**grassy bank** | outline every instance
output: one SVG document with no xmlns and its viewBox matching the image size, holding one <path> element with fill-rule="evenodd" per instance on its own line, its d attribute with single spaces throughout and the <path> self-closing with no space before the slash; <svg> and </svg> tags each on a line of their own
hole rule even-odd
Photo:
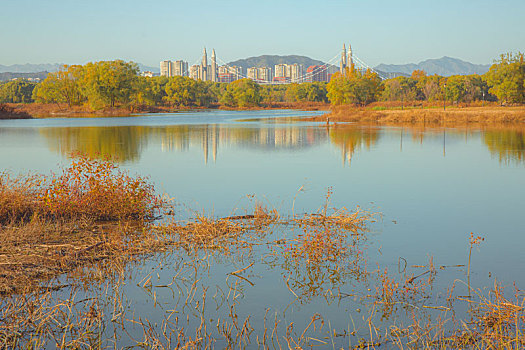
<svg viewBox="0 0 525 350">
<path fill-rule="evenodd" d="M 304 119 L 322 122 L 327 122 L 327 117 L 332 122 L 366 122 L 390 124 L 411 123 L 447 124 L 448 125 L 478 123 L 521 123 L 525 122 L 525 106 L 520 106 L 504 107 L 493 105 L 481 107 L 482 106 L 456 107 L 448 106 L 445 111 L 442 107 L 433 106 L 429 107 L 411 108 L 389 105 L 381 106 L 379 104 L 364 108 L 360 108 L 348 105 L 332 107 L 330 113 L 322 116 L 307 118 Z"/>
</svg>

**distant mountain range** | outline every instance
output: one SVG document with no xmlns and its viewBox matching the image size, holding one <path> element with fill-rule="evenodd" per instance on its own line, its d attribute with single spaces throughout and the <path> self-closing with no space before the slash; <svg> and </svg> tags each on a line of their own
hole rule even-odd
<svg viewBox="0 0 525 350">
<path fill-rule="evenodd" d="M 401 65 L 385 64 L 381 64 L 375 67 L 376 70 L 388 73 L 401 73 L 409 75 L 415 70 L 424 70 L 428 75 L 432 75 L 436 74 L 444 76 L 459 75 L 482 74 L 486 73 L 489 69 L 491 65 L 474 64 L 458 59 L 445 56 L 438 59 L 430 59 L 414 64 L 415 63 Z"/>
<path fill-rule="evenodd" d="M 7 66 L 0 64 L 0 73 L 7 73 L 5 72 L 14 73 L 30 73 L 49 72 L 53 72 L 58 71 L 60 67 L 64 65 L 63 63 L 43 64 L 31 64 L 16 64 Z M 140 71 L 150 71 L 158 73 L 160 72 L 160 67 L 152 67 L 146 66 L 140 63 L 137 63 L 139 67 Z"/>
<path fill-rule="evenodd" d="M 309 58 L 305 56 L 291 55 L 284 56 L 272 55 L 261 55 L 263 56 L 250 57 L 245 59 L 241 59 L 227 63 L 230 66 L 237 66 L 242 67 L 245 72 L 247 68 L 254 67 L 269 67 L 273 69 L 274 66 L 278 64 L 293 64 L 295 63 L 303 65 L 307 67 L 314 65 L 324 65 L 325 63 L 321 61 Z"/>
<path fill-rule="evenodd" d="M 410 75 L 415 69 L 423 70 L 430 75 L 437 74 L 445 76 L 460 74 L 464 75 L 473 74 L 483 74 L 489 70 L 490 65 L 474 64 L 458 59 L 444 56 L 438 59 L 429 59 L 416 64 L 413 63 L 400 65 L 386 64 L 381 64 L 375 67 L 376 70 L 385 73 L 384 76 L 391 77 L 399 75 Z M 248 67 L 273 67 L 278 64 L 292 64 L 296 63 L 304 65 L 306 67 L 313 65 L 324 65 L 322 61 L 309 58 L 310 57 L 295 55 L 282 56 L 274 55 L 261 55 L 263 56 L 251 57 L 230 62 L 227 65 L 242 67 L 245 72 Z M 18 73 L 9 75 L 3 74 L 0 79 L 7 80 L 16 77 L 23 77 L 22 73 L 38 73 L 38 77 L 45 76 L 45 72 L 55 72 L 64 64 L 58 63 L 53 64 L 17 64 L 8 66 L 0 65 L 0 73 Z M 151 67 L 138 63 L 140 71 L 151 71 L 157 73 L 161 70 L 157 67 Z"/>
<path fill-rule="evenodd" d="M 3 65 L 0 65 L 0 73 L 10 72 L 11 73 L 34 73 L 47 71 L 48 72 L 53 72 L 58 70 L 63 64 L 57 63 L 52 64 L 16 64 L 7 66 Z"/>
</svg>

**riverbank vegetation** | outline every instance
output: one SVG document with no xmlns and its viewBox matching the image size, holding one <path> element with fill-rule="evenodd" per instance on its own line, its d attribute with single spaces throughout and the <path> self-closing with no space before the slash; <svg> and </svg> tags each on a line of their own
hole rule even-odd
<svg viewBox="0 0 525 350">
<path fill-rule="evenodd" d="M 77 348 L 136 347 L 161 349 L 178 348 L 306 348 L 315 346 L 345 348 L 401 348 L 441 349 L 522 348 L 525 344 L 525 295 L 516 284 L 511 291 L 496 281 L 485 289 L 471 288 L 471 274 L 478 273 L 473 246 L 486 244 L 473 234 L 465 235 L 465 254 L 462 265 L 437 264 L 432 257 L 414 266 L 399 258 L 397 272 L 380 265 L 371 249 L 376 238 L 369 228 L 381 216 L 363 209 L 333 208 L 331 188 L 316 213 L 284 214 L 248 195 L 248 205 L 233 210 L 228 217 L 217 218 L 205 213 L 194 213 L 187 219 L 176 219 L 173 206 L 155 192 L 153 185 L 144 178 L 131 176 L 107 160 L 97 160 L 79 155 L 58 174 L 13 176 L 4 172 L 0 178 L 0 348 Z M 328 310 L 333 307 L 347 309 L 348 318 L 342 323 L 332 317 Z M 311 310 L 308 306 L 315 305 L 315 312 L 301 318 Z M 270 291 L 278 297 L 264 298 Z M 141 299 L 138 305 L 133 300 L 138 294 Z"/>
<path fill-rule="evenodd" d="M 335 73 L 328 84 L 319 82 L 282 85 L 260 85 L 248 79 L 243 79 L 229 83 L 218 83 L 196 80 L 185 77 L 141 77 L 136 63 L 120 61 L 103 61 L 79 65 L 64 66 L 57 72 L 51 73 L 40 84 L 23 80 L 15 80 L 0 84 L 0 103 L 19 104 L 18 109 L 31 115 L 40 115 L 62 113 L 92 113 L 116 115 L 145 111 L 157 112 L 189 108 L 277 108 L 287 104 L 299 107 L 303 104 L 313 103 L 336 106 L 345 105 L 363 107 L 375 103 L 387 110 L 393 101 L 402 110 L 425 106 L 439 106 L 486 105 L 513 105 L 525 103 L 525 66 L 522 53 L 500 56 L 485 75 L 458 75 L 447 77 L 436 75 L 429 76 L 423 71 L 414 71 L 410 77 L 404 76 L 383 80 L 373 71 L 348 67 L 344 74 Z M 26 104 L 38 104 L 33 109 Z"/>
<path fill-rule="evenodd" d="M 106 257 L 116 257 L 120 259 L 129 254 L 151 248 L 158 240 L 141 230 L 165 208 L 167 202 L 155 193 L 154 187 L 145 178 L 132 176 L 121 170 L 112 161 L 90 158 L 79 154 L 74 158 L 69 166 L 63 169 L 61 174 L 40 175 L 34 174 L 15 176 L 5 172 L 0 173 L 0 233 L 2 241 L 0 248 L 0 294 L 19 292 L 27 288 L 33 289 L 43 280 L 71 271 L 87 262 L 94 262 Z"/>
</svg>

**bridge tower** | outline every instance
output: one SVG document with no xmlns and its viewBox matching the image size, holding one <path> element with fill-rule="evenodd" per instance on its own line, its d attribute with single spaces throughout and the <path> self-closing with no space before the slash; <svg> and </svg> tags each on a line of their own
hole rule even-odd
<svg viewBox="0 0 525 350">
<path fill-rule="evenodd" d="M 340 73 L 344 75 L 345 73 L 345 69 L 347 65 L 347 54 L 345 44 L 343 44 L 343 47 L 341 55 L 340 66 Z"/>
<path fill-rule="evenodd" d="M 352 67 L 354 63 L 353 64 L 352 49 L 350 43 L 348 47 L 347 61 L 347 65 L 348 67 Z"/>
<path fill-rule="evenodd" d="M 210 80 L 214 82 L 217 82 L 217 71 L 216 54 L 214 49 L 212 50 L 211 61 L 211 72 Z"/>
<path fill-rule="evenodd" d="M 202 60 L 201 67 L 201 75 L 200 79 L 203 81 L 207 81 L 208 79 L 208 72 L 207 55 L 206 48 L 204 47 Z"/>
</svg>

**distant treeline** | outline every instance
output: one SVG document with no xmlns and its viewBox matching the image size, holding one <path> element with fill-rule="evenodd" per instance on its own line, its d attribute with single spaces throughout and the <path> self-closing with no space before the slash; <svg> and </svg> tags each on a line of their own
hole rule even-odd
<svg viewBox="0 0 525 350">
<path fill-rule="evenodd" d="M 140 77 L 138 67 L 135 63 L 118 60 L 97 62 L 84 65 L 63 66 L 61 70 L 50 74 L 39 84 L 20 79 L 0 84 L 0 103 L 28 103 L 32 102 L 66 104 L 70 106 L 86 105 L 93 109 L 100 109 L 108 107 L 125 107 L 133 109 L 143 106 L 202 107 L 217 105 L 232 107 L 254 107 L 281 102 L 329 102 L 336 105 L 345 104 L 365 105 L 377 101 L 439 101 L 444 99 L 458 103 L 485 100 L 506 103 L 525 103 L 525 71 L 524 54 L 503 54 L 485 75 L 458 75 L 447 77 L 437 75 L 427 76 L 424 71 L 414 71 L 411 77 L 398 77 L 382 81 L 377 74 L 369 70 L 364 71 L 349 67 L 344 74 L 335 73 L 328 84 L 320 82 L 282 85 L 260 85 L 246 78 L 229 83 L 217 83 L 206 81 L 194 80 L 187 77 Z"/>
</svg>

